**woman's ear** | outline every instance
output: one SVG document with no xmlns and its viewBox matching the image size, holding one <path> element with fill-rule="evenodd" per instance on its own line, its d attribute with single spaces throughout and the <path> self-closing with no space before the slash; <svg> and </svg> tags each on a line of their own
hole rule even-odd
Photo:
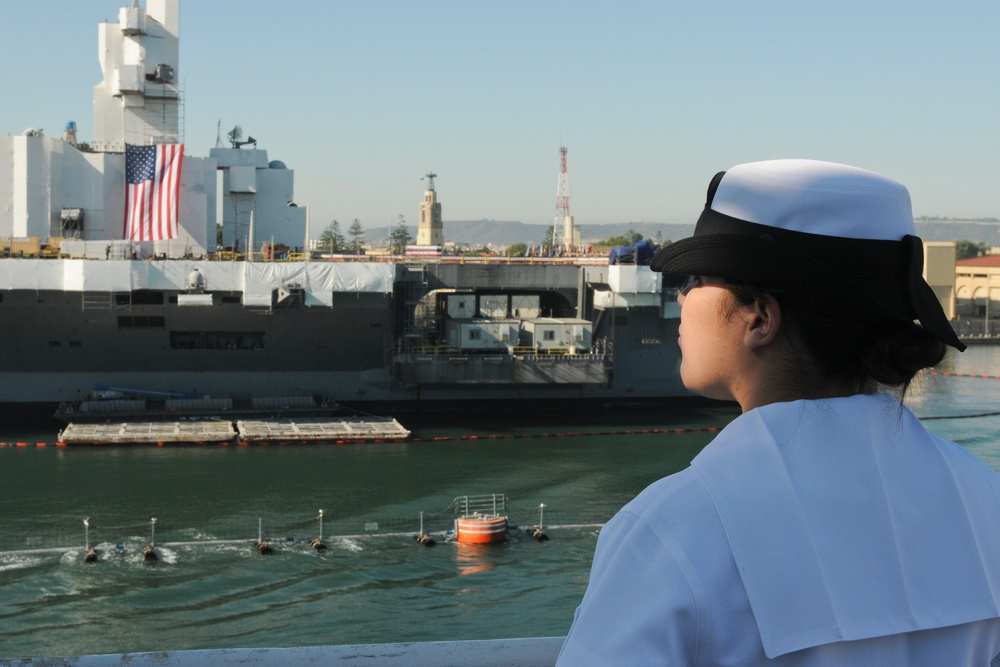
<svg viewBox="0 0 1000 667">
<path fill-rule="evenodd" d="M 748 350 L 754 350 L 772 343 L 776 338 L 781 325 L 781 313 L 780 306 L 772 296 L 765 296 L 746 307 L 746 318 L 747 326 L 744 337 L 744 342 Z"/>
</svg>

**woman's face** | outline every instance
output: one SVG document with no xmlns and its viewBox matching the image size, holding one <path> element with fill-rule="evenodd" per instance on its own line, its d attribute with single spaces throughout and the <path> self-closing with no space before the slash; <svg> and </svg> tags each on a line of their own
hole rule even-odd
<svg viewBox="0 0 1000 667">
<path fill-rule="evenodd" d="M 699 276 L 692 286 L 678 295 L 678 304 L 682 307 L 678 341 L 682 356 L 680 371 L 682 381 L 686 388 L 705 397 L 722 400 L 735 400 L 744 379 L 739 361 L 747 350 L 744 341 L 746 322 L 741 319 L 739 309 L 733 307 L 733 298 L 721 279 Z"/>
</svg>

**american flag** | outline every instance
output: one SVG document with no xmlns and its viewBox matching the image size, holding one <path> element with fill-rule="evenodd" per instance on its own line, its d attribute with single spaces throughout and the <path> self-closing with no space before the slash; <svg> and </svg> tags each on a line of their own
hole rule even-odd
<svg viewBox="0 0 1000 667">
<path fill-rule="evenodd" d="M 178 205 L 184 144 L 161 144 L 152 146 L 140 146 L 126 145 L 126 162 L 125 167 L 126 183 L 123 239 L 141 241 L 162 240 L 176 238 L 178 233 Z"/>
</svg>

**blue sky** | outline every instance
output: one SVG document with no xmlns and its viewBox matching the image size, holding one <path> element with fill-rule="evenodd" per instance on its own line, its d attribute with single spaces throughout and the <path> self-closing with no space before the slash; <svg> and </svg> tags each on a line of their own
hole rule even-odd
<svg viewBox="0 0 1000 667">
<path fill-rule="evenodd" d="M 268 154 L 296 171 L 296 201 L 310 206 L 314 237 L 332 219 L 383 229 L 401 215 L 415 225 L 424 187 L 421 176 L 433 169 L 445 221 L 484 218 L 548 225 L 554 217 L 559 145 L 567 145 L 572 212 L 579 225 L 620 222 L 692 222 L 703 204 L 705 188 L 714 172 L 741 162 L 780 157 L 805 157 L 850 163 L 895 177 L 910 188 L 916 216 L 1000 217 L 1000 77 L 1000 1 L 888 2 L 878 0 L 636 1 L 482 1 L 184 0 L 181 6 L 181 60 L 178 74 L 185 87 L 186 153 L 204 156 L 215 145 L 218 121 L 224 134 L 238 123 Z M 115 17 L 124 0 L 0 1 L 9 20 L 0 22 L 0 51 L 5 94 L 0 110 L 0 132 L 12 134 L 37 126 L 58 137 L 67 119 L 77 120 L 81 140 L 92 137 L 92 89 L 101 78 L 97 57 L 97 23 Z"/>
</svg>

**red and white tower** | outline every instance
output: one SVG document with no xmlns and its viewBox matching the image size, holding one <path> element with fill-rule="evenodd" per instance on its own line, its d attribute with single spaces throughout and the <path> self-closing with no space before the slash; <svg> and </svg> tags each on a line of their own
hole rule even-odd
<svg viewBox="0 0 1000 667">
<path fill-rule="evenodd" d="M 555 218 L 553 227 L 552 242 L 552 252 L 569 251 L 577 244 L 577 238 L 578 234 L 575 229 L 573 218 L 570 213 L 569 200 L 569 186 L 567 166 L 567 149 L 564 145 L 559 148 L 560 164 L 557 186 Z"/>
</svg>

